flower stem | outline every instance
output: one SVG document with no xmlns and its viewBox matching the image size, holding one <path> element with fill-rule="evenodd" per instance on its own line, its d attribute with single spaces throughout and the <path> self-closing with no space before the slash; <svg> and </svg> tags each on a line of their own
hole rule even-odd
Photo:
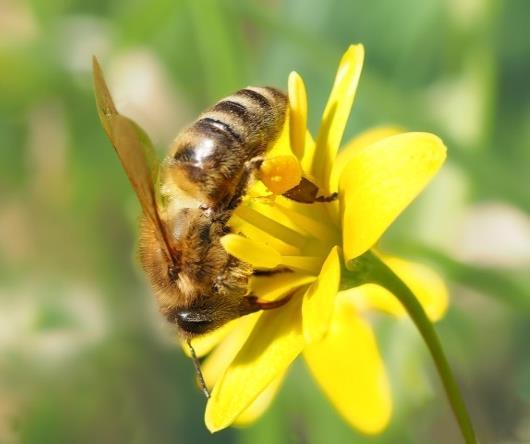
<svg viewBox="0 0 530 444">
<path fill-rule="evenodd" d="M 373 252 L 367 252 L 362 258 L 365 263 L 367 273 L 365 277 L 368 281 L 379 284 L 396 296 L 406 310 L 421 334 L 430 352 L 445 389 L 448 399 L 465 441 L 468 444 L 477 444 L 474 430 L 463 400 L 438 337 L 424 310 L 413 293 L 401 279 L 382 261 Z"/>
</svg>

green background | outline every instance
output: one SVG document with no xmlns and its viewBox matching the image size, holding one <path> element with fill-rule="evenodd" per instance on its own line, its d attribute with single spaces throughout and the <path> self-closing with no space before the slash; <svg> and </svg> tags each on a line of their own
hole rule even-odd
<svg viewBox="0 0 530 444">
<path fill-rule="evenodd" d="M 202 109 L 242 86 L 267 84 L 285 88 L 288 72 L 296 69 L 307 83 L 311 129 L 315 131 L 341 55 L 350 43 L 362 42 L 366 49 L 365 67 L 346 136 L 375 125 L 390 124 L 439 134 L 449 147 L 448 162 L 439 176 L 392 228 L 382 244 L 385 250 L 430 264 L 447 279 L 452 299 L 449 314 L 437 326 L 482 443 L 530 443 L 530 95 L 530 3 L 526 0 L 410 0 L 344 1 L 288 0 L 283 1 L 129 0 L 1 0 L 0 5 L 0 443 L 322 443 L 455 443 L 460 438 L 429 357 L 410 322 L 372 315 L 396 400 L 389 430 L 375 438 L 364 437 L 346 426 L 316 386 L 302 363 L 297 361 L 273 406 L 255 426 L 209 434 L 203 424 L 204 400 L 193 384 L 193 364 L 183 356 L 157 312 L 151 293 L 134 259 L 138 205 L 96 115 L 91 79 L 90 56 L 98 54 L 120 109 L 143 125 L 163 153 L 171 138 Z"/>
</svg>

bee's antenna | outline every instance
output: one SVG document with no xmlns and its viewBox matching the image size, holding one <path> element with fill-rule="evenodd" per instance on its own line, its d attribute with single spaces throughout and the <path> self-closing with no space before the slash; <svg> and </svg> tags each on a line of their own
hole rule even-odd
<svg viewBox="0 0 530 444">
<path fill-rule="evenodd" d="M 200 362 L 197 356 L 189 338 L 186 341 L 190 351 L 192 359 L 199 382 L 200 388 L 208 400 L 210 397 L 210 393 L 207 388 L 200 366 Z"/>
</svg>

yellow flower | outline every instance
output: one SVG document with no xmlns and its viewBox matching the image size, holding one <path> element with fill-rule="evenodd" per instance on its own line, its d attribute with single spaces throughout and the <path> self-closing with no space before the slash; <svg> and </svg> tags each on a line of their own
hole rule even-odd
<svg viewBox="0 0 530 444">
<path fill-rule="evenodd" d="M 245 424 L 254 420 L 265 410 L 278 388 L 289 366 L 298 355 L 303 354 L 311 373 L 340 414 L 354 427 L 367 434 L 378 433 L 388 424 L 392 409 L 390 389 L 373 331 L 364 314 L 370 310 L 380 310 L 398 317 L 406 314 L 399 302 L 384 288 L 372 283 L 352 282 L 354 260 L 373 248 L 387 228 L 426 185 L 443 163 L 446 149 L 440 139 L 429 133 L 404 133 L 395 128 L 380 128 L 367 131 L 346 144 L 339 154 L 339 148 L 358 84 L 365 51 L 361 45 L 353 45 L 342 57 L 316 140 L 306 131 L 307 105 L 304 83 L 298 74 L 292 73 L 289 78 L 289 116 L 282 135 L 268 156 L 270 176 L 255 184 L 230 221 L 233 232 L 221 240 L 228 252 L 260 269 L 286 267 L 295 271 L 253 277 L 250 290 L 261 299 L 274 300 L 292 293 L 292 299 L 280 308 L 253 314 L 232 322 L 214 333 L 192 340 L 199 356 L 205 356 L 203 370 L 207 385 L 213 388 L 205 413 L 206 426 L 213 432 L 234 424 Z M 444 284 L 434 272 L 423 266 L 375 252 L 413 291 L 431 320 L 437 320 L 445 313 L 448 298 Z M 297 165 L 301 165 L 301 174 L 316 184 L 325 196 L 338 191 L 338 200 L 326 203 L 302 204 L 270 192 L 282 193 L 283 170 L 286 182 L 297 170 Z"/>
</svg>

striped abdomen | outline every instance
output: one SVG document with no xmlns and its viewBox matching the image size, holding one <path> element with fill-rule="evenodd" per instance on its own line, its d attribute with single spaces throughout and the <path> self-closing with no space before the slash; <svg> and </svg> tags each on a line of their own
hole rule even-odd
<svg viewBox="0 0 530 444">
<path fill-rule="evenodd" d="M 241 90 L 217 103 L 205 112 L 188 128 L 175 139 L 165 163 L 167 169 L 165 182 L 169 181 L 178 188 L 182 202 L 187 201 L 191 207 L 196 200 L 200 205 L 214 207 L 233 196 L 240 184 L 245 162 L 264 153 L 277 138 L 282 128 L 285 118 L 287 103 L 286 95 L 275 88 L 267 87 L 250 87 Z"/>
</svg>

